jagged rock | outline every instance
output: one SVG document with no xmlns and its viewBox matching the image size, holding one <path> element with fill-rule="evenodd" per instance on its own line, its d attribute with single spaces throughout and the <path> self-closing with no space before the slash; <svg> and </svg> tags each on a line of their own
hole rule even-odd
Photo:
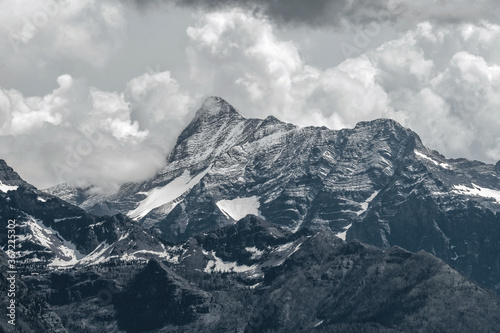
<svg viewBox="0 0 500 333">
<path fill-rule="evenodd" d="M 8 165 L 7 164 L 5 160 L 1 159 L 0 160 L 0 182 L 6 185 L 17 186 L 32 186 L 27 183 Z"/>
</svg>

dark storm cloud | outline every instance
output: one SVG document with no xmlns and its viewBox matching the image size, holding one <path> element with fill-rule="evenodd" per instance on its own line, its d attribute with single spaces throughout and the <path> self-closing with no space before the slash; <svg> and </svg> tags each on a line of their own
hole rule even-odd
<svg viewBox="0 0 500 333">
<path fill-rule="evenodd" d="M 257 14 L 263 14 L 279 24 L 287 23 L 321 27 L 330 26 L 341 26 L 342 19 L 357 24 L 366 24 L 370 22 L 383 20 L 397 21 L 406 24 L 424 21 L 428 21 L 446 24 L 466 22 L 478 22 L 486 19 L 492 22 L 498 22 L 499 10 L 494 0 L 485 0 L 471 1 L 461 0 L 449 1 L 441 0 L 437 1 L 433 0 L 410 1 L 402 0 L 317 0 L 313 1 L 297 0 L 255 0 L 251 1 L 245 0 L 123 0 L 129 2 L 134 2 L 140 9 L 145 9 L 166 3 L 172 5 L 210 10 L 217 10 L 236 7 L 252 10 Z"/>
<path fill-rule="evenodd" d="M 313 1 L 295 0 L 274 0 L 270 1 L 262 0 L 247 1 L 243 0 L 135 0 L 123 0 L 126 2 L 133 2 L 141 9 L 148 9 L 165 3 L 181 7 L 199 8 L 209 10 L 217 10 L 238 7 L 254 11 L 257 14 L 261 14 L 266 16 L 278 23 L 284 23 L 301 24 L 315 26 L 335 26 L 339 25 L 342 18 L 347 18 L 351 21 L 356 22 L 370 21 L 379 18 L 380 10 L 387 10 L 388 7 L 385 0 L 367 1 L 369 0 L 358 0 L 354 1 L 346 0 L 317 0 Z M 390 10 L 398 10 L 397 5 Z"/>
</svg>

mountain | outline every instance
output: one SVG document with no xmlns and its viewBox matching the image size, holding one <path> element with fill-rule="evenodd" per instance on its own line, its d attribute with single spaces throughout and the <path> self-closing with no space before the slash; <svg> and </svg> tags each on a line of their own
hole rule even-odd
<svg viewBox="0 0 500 333">
<path fill-rule="evenodd" d="M 165 257 L 165 242 L 149 232 L 124 215 L 107 216 L 101 217 L 91 215 L 84 210 L 68 203 L 56 197 L 40 191 L 30 184 L 26 183 L 4 160 L 0 160 L 0 243 L 3 250 L 7 251 L 8 225 L 15 225 L 16 237 L 16 254 L 20 269 L 32 272 L 42 272 L 51 267 L 61 267 L 79 265 L 95 264 L 98 257 L 104 260 L 126 256 L 131 259 L 139 257 Z"/>
<path fill-rule="evenodd" d="M 106 213 L 125 213 L 145 226 L 159 230 L 163 237 L 172 241 L 184 240 L 203 231 L 232 223 L 248 213 L 260 215 L 274 223 L 288 227 L 294 231 L 306 226 L 317 230 L 326 229 L 341 232 L 359 215 L 366 209 L 367 204 L 382 187 L 387 185 L 400 159 L 421 144 L 416 134 L 389 120 L 380 120 L 369 123 L 361 123 L 352 130 L 333 131 L 326 128 L 307 127 L 303 128 L 282 122 L 271 116 L 265 119 L 246 119 L 224 100 L 215 97 L 207 99 L 190 124 L 180 135 L 173 150 L 167 158 L 166 165 L 157 175 L 140 184 L 125 184 L 118 193 L 103 200 L 101 196 L 85 194 L 85 189 L 74 189 L 65 185 L 52 188 L 48 192 L 78 205 L 95 214 L 100 214 L 106 206 Z"/>
<path fill-rule="evenodd" d="M 277 227 L 254 216 L 248 216 L 235 224 L 213 230 L 178 245 L 183 251 L 176 262 L 151 260 L 133 263 L 122 261 L 68 269 L 38 276 L 27 276 L 25 282 L 35 293 L 44 297 L 71 332 L 253 332 L 442 332 L 495 331 L 500 323 L 500 297 L 465 278 L 440 260 L 425 252 L 412 253 L 397 247 L 383 250 L 357 242 L 346 243 L 327 230 L 315 232 L 306 229 L 293 233 L 282 227 Z"/>
<path fill-rule="evenodd" d="M 435 255 L 483 285 L 500 292 L 500 161 L 496 166 L 463 159 L 448 159 L 424 146 L 417 134 L 392 120 L 384 119 L 358 123 L 353 129 L 331 130 L 324 127 L 300 127 L 282 122 L 271 116 L 264 119 L 247 119 L 220 97 L 211 97 L 206 100 L 189 125 L 179 137 L 162 170 L 146 182 L 124 185 L 116 194 L 106 197 L 93 193 L 91 188 L 77 189 L 67 185 L 58 186 L 47 191 L 98 215 L 123 213 L 170 242 L 182 241 L 211 229 L 231 224 L 248 214 L 258 215 L 272 223 L 296 231 L 305 228 L 316 231 L 330 230 L 347 241 L 357 240 L 383 248 L 398 246 L 413 251 L 424 250 Z"/>
<path fill-rule="evenodd" d="M 41 192 L 18 177 L 10 179 L 4 175 L 0 197 L 0 221 L 16 219 L 19 249 L 16 249 L 18 318 L 19 332 L 332 332 L 429 332 L 495 331 L 500 323 L 500 297 L 466 278 L 439 259 L 423 251 L 412 253 L 399 247 L 391 247 L 385 250 L 355 241 L 348 243 L 337 237 L 333 230 L 304 227 L 297 230 L 251 215 L 222 227 L 208 230 L 177 244 L 167 243 L 151 230 L 145 229 L 123 215 L 97 217 L 60 199 Z M 7 262 L 2 254 L 0 258 L 0 280 L 7 281 Z M 0 325 L 6 331 L 10 329 L 3 315 Z M 4 236 L 1 241 L 5 252 L 7 243 Z"/>
<path fill-rule="evenodd" d="M 41 297 L 32 294 L 32 292 L 23 281 L 18 279 L 12 281 L 12 274 L 8 273 L 8 257 L 2 252 L 0 252 L 0 286 L 9 286 L 0 292 L 0 304 L 5 305 L 4 309 L 11 305 L 10 299 L 15 299 L 15 317 L 8 316 L 11 310 L 5 310 L 0 321 L 0 332 L 17 332 L 21 333 L 32 332 L 48 333 L 57 332 L 66 332 L 59 317 L 51 310 L 49 305 Z M 10 287 L 13 282 L 17 285 L 15 289 L 16 294 L 15 298 L 9 298 L 10 291 Z M 14 321 L 15 325 L 10 324 Z"/>
</svg>

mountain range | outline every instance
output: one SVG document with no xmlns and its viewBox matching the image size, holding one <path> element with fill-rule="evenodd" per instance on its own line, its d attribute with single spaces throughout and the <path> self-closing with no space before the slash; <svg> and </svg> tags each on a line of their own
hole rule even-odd
<svg viewBox="0 0 500 333">
<path fill-rule="evenodd" d="M 435 255 L 483 285 L 500 291 L 500 162 L 496 166 L 463 159 L 446 159 L 437 152 L 426 148 L 416 133 L 387 118 L 358 123 L 354 128 L 336 131 L 323 127 L 300 127 L 282 122 L 271 116 L 265 119 L 247 119 L 220 97 L 211 97 L 206 100 L 191 122 L 179 137 L 163 168 L 153 177 L 143 182 L 123 185 L 117 193 L 107 197 L 93 193 L 92 188 L 76 188 L 63 184 L 46 191 L 97 215 L 125 214 L 142 226 L 171 242 L 183 241 L 202 232 L 233 223 L 248 214 L 254 214 L 294 232 L 304 227 L 315 231 L 330 230 L 345 240 L 357 240 L 383 248 L 396 245 L 411 251 L 424 250 Z"/>
<path fill-rule="evenodd" d="M 179 137 L 162 170 L 145 182 L 123 184 L 115 194 L 102 195 L 91 186 L 80 188 L 65 184 L 41 191 L 24 181 L 6 162 L 0 159 L 0 243 L 6 251 L 8 220 L 17 221 L 17 266 L 22 277 L 19 300 L 23 310 L 20 322 L 25 331 L 52 332 L 461 332 L 473 331 L 494 332 L 500 323 L 500 213 L 500 166 L 462 159 L 449 159 L 425 147 L 417 134 L 392 120 L 382 119 L 357 124 L 353 129 L 333 130 L 323 127 L 301 127 L 283 122 L 271 116 L 265 119 L 247 119 L 220 97 L 209 97 Z M 2 279 L 6 279 L 6 261 L 1 257 Z M 1 318 L 0 327 L 9 328 Z"/>
</svg>

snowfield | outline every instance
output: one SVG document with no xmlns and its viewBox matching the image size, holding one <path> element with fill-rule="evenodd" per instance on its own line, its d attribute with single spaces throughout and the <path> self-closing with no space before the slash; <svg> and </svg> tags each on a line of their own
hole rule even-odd
<svg viewBox="0 0 500 333">
<path fill-rule="evenodd" d="M 377 196 L 380 191 L 375 191 L 370 197 L 365 200 L 365 202 L 361 203 L 361 210 L 360 210 L 356 213 L 358 216 L 365 212 L 368 208 L 371 201 Z"/>
<path fill-rule="evenodd" d="M 208 255 L 214 259 L 209 260 L 204 270 L 205 273 L 222 272 L 236 272 L 240 273 L 244 272 L 255 271 L 258 266 L 256 265 L 249 266 L 245 265 L 239 265 L 235 262 L 224 262 L 221 258 L 217 257 L 214 251 L 210 251 L 210 253 L 204 252 L 205 255 Z"/>
<path fill-rule="evenodd" d="M 0 191 L 6 193 L 9 191 L 13 191 L 17 190 L 18 186 L 12 186 L 4 184 L 0 181 Z"/>
<path fill-rule="evenodd" d="M 146 193 L 146 198 L 140 202 L 138 206 L 133 210 L 127 213 L 128 216 L 135 220 L 141 219 L 154 209 L 170 203 L 197 185 L 202 178 L 207 174 L 210 169 L 209 167 L 193 178 L 190 177 L 189 171 L 185 170 L 183 174 L 166 185 L 162 187 L 155 188 Z M 177 203 L 173 203 L 170 210 L 174 208 Z"/>
<path fill-rule="evenodd" d="M 463 195 L 474 196 L 478 196 L 486 198 L 490 198 L 495 199 L 496 202 L 500 204 L 500 191 L 498 190 L 490 189 L 482 187 L 479 186 L 473 183 L 472 184 L 473 188 L 468 187 L 464 185 L 455 185 L 453 191 L 455 193 Z"/>
<path fill-rule="evenodd" d="M 340 238 L 345 241 L 346 241 L 346 236 L 347 232 L 350 228 L 352 225 L 352 223 L 350 224 L 344 228 L 344 231 L 336 234 L 336 236 Z"/>
<path fill-rule="evenodd" d="M 230 200 L 222 200 L 217 202 L 216 204 L 221 211 L 227 218 L 231 218 L 236 221 L 237 221 L 245 217 L 246 215 L 251 214 L 256 216 L 260 216 L 260 212 L 259 210 L 260 204 L 257 196 L 254 196 L 246 198 L 238 198 Z"/>
<path fill-rule="evenodd" d="M 435 160 L 424 154 L 417 151 L 414 151 L 415 153 L 419 158 L 427 160 L 440 167 L 446 169 L 451 170 L 452 168 L 452 166 L 450 164 L 446 163 L 441 163 Z"/>
</svg>

